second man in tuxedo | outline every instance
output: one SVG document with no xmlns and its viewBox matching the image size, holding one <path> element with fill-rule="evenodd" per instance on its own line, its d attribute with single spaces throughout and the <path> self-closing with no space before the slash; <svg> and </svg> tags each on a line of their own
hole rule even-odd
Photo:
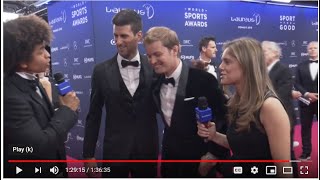
<svg viewBox="0 0 320 180">
<path fill-rule="evenodd" d="M 213 110 L 218 129 L 224 131 L 226 127 L 224 121 L 224 116 L 226 112 L 226 107 L 224 106 L 225 100 L 224 96 L 218 85 L 218 82 L 214 76 L 201 70 L 190 68 L 179 59 L 180 51 L 180 43 L 177 34 L 172 30 L 166 27 L 154 27 L 148 30 L 144 39 L 144 43 L 149 61 L 156 73 L 160 75 L 158 81 L 153 89 L 153 95 L 155 103 L 159 110 L 165 125 L 162 146 L 162 160 L 200 160 L 203 155 L 206 154 L 208 145 L 197 134 L 197 122 L 195 114 L 195 109 L 197 106 L 198 97 L 205 96 L 208 100 L 209 107 Z M 200 163 L 161 163 L 161 173 L 162 177 L 199 177 L 198 168 Z M 228 154 L 228 150 L 214 144 L 212 148 L 212 154 L 219 158 L 223 158 Z"/>
</svg>

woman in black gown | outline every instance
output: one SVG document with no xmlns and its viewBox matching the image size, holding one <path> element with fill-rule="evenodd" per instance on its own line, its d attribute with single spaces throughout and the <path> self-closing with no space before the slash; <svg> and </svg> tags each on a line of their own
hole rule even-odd
<svg viewBox="0 0 320 180">
<path fill-rule="evenodd" d="M 265 64 L 263 51 L 259 42 L 250 38 L 242 38 L 231 41 L 225 44 L 220 67 L 221 74 L 220 76 L 222 85 L 230 85 L 234 86 L 236 90 L 234 94 L 230 96 L 228 104 L 228 118 L 229 126 L 226 135 L 216 131 L 213 121 L 208 128 L 202 124 L 198 123 L 198 132 L 199 136 L 206 138 L 223 146 L 229 148 L 232 152 L 232 159 L 238 161 L 234 163 L 224 163 L 224 177 L 270 177 L 274 176 L 283 177 L 291 177 L 291 174 L 283 174 L 283 167 L 291 167 L 290 158 L 290 126 L 288 116 L 283 106 L 274 91 L 267 73 L 267 69 Z M 240 160 L 285 160 L 288 162 L 255 162 L 251 163 L 239 161 Z M 242 174 L 234 174 L 233 168 L 242 166 Z"/>
</svg>

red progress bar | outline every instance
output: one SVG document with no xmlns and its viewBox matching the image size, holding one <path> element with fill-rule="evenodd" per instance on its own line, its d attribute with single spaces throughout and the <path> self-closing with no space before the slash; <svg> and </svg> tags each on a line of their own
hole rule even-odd
<svg viewBox="0 0 320 180">
<path fill-rule="evenodd" d="M 93 162 L 102 163 L 100 162 L 117 163 L 165 163 L 191 163 L 206 162 L 210 162 L 229 163 L 275 163 L 290 162 L 290 160 L 8 160 L 9 163 L 46 163 L 44 162 L 53 163 L 78 163 Z"/>
</svg>

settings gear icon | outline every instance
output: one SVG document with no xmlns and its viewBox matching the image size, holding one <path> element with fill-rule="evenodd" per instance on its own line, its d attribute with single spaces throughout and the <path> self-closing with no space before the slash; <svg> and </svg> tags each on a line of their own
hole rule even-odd
<svg viewBox="0 0 320 180">
<path fill-rule="evenodd" d="M 251 173 L 253 174 L 257 174 L 258 172 L 258 168 L 256 166 L 252 166 L 254 167 L 251 167 Z"/>
</svg>

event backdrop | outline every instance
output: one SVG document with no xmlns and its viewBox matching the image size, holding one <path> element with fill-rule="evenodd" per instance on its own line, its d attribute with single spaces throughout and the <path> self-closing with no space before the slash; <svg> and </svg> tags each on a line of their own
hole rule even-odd
<svg viewBox="0 0 320 180">
<path fill-rule="evenodd" d="M 283 56 L 281 60 L 291 68 L 293 73 L 298 63 L 307 58 L 306 47 L 309 42 L 318 39 L 318 21 L 317 8 L 294 7 L 274 5 L 263 3 L 207 1 L 164 1 L 160 2 L 152 1 L 127 2 L 123 1 L 67 1 L 63 2 L 55 2 L 48 7 L 48 19 L 55 37 L 51 45 L 52 68 L 54 73 L 62 72 L 66 79 L 70 81 L 81 101 L 80 114 L 77 124 L 70 132 L 66 141 L 66 146 L 68 155 L 78 159 L 82 159 L 82 148 L 83 144 L 85 119 L 89 108 L 91 87 L 90 83 L 94 65 L 115 56 L 116 50 L 112 28 L 112 17 L 122 9 L 128 8 L 133 9 L 140 14 L 143 20 L 143 32 L 154 26 L 166 26 L 176 31 L 179 37 L 182 47 L 181 60 L 187 62 L 199 56 L 198 45 L 199 40 L 205 36 L 215 36 L 217 40 L 218 54 L 215 61 L 220 62 L 221 50 L 222 46 L 226 41 L 245 36 L 256 38 L 261 41 L 268 40 L 277 42 L 283 50 Z M 99 140 L 97 143 L 96 158 L 101 159 L 104 128 L 101 128 Z M 144 53 L 144 45 L 140 44 L 139 49 Z M 163 130 L 159 129 L 160 135 Z M 103 120 L 101 127 L 104 127 Z"/>
</svg>

